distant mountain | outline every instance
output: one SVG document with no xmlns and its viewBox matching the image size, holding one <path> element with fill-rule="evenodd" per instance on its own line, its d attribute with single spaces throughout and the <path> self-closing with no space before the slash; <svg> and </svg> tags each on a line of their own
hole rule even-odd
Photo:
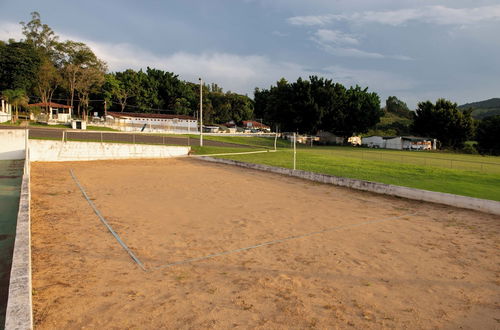
<svg viewBox="0 0 500 330">
<path fill-rule="evenodd" d="M 488 100 L 477 102 L 469 103 L 461 105 L 457 108 L 464 110 L 471 108 L 473 109 L 472 116 L 476 119 L 483 119 L 492 116 L 496 115 L 500 115 L 500 98 L 493 98 Z"/>
</svg>

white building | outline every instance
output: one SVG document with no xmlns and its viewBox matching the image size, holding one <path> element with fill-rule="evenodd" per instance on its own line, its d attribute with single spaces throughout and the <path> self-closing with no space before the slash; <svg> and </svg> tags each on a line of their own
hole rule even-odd
<svg viewBox="0 0 500 330">
<path fill-rule="evenodd" d="M 386 142 L 384 138 L 380 136 L 372 136 L 368 137 L 363 137 L 362 140 L 362 145 L 372 148 L 385 148 L 386 146 Z"/>
<path fill-rule="evenodd" d="M 12 106 L 4 100 L 2 98 L 1 103 L 0 120 L 0 124 L 1 123 L 13 120 L 12 119 Z"/>
<path fill-rule="evenodd" d="M 73 111 L 72 107 L 67 105 L 60 104 L 52 102 L 43 102 L 39 103 L 29 104 L 28 107 L 38 107 L 42 109 L 42 113 L 46 112 L 47 107 L 48 108 L 47 119 L 47 124 L 56 123 L 70 123 L 72 119 Z"/>
<path fill-rule="evenodd" d="M 198 133 L 198 124 L 196 118 L 190 116 L 182 115 L 159 114 L 147 113 L 110 112 L 108 110 L 106 120 L 106 126 L 108 126 L 123 131 L 134 131 L 157 132 L 193 133 Z"/>
<path fill-rule="evenodd" d="M 408 136 L 389 137 L 373 136 L 362 138 L 362 145 L 373 148 L 382 148 L 398 150 L 436 150 L 436 139 L 420 137 Z"/>
</svg>

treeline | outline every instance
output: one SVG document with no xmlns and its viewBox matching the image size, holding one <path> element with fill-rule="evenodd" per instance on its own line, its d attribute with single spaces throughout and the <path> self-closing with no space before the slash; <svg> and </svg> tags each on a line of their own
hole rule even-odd
<svg viewBox="0 0 500 330">
<path fill-rule="evenodd" d="M 313 134 L 320 130 L 332 132 L 337 135 L 347 137 L 356 134 L 366 132 L 378 122 L 383 113 L 380 107 L 380 100 L 377 94 L 357 86 L 348 88 L 339 83 L 335 83 L 331 80 L 312 76 L 307 80 L 299 78 L 296 82 L 290 83 L 283 79 L 277 82 L 276 86 L 272 86 L 268 89 L 256 89 L 254 95 L 256 116 L 281 131 L 290 131 Z"/>
<path fill-rule="evenodd" d="M 27 23 L 21 22 L 25 39 L 18 41 L 11 39 L 7 42 L 0 41 L 0 90 L 4 99 L 13 104 L 15 108 L 26 105 L 28 101 L 53 102 L 64 103 L 73 106 L 78 116 L 85 118 L 92 112 L 96 111 L 102 114 L 105 107 L 109 110 L 133 112 L 155 112 L 190 115 L 195 116 L 199 108 L 199 84 L 180 80 L 174 73 L 151 68 L 137 71 L 129 69 L 122 72 L 107 73 L 107 64 L 97 57 L 91 49 L 83 43 L 69 40 L 61 42 L 58 37 L 48 25 L 42 23 L 39 13 L 33 11 L 31 21 Z M 230 92 L 224 92 L 217 84 L 202 85 L 204 118 L 205 123 L 221 123 L 233 120 L 237 122 L 253 118 L 253 102 L 248 96 Z"/>
</svg>

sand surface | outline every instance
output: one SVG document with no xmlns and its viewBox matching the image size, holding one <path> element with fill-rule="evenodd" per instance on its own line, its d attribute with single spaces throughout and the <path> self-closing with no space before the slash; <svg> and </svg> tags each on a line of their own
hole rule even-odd
<svg viewBox="0 0 500 330">
<path fill-rule="evenodd" d="M 32 168 L 32 239 L 34 320 L 37 329 L 104 328 L 108 329 L 209 328 L 305 329 L 360 328 L 433 328 L 500 329 L 500 220 L 497 216 L 454 208 L 382 196 L 266 173 L 191 159 L 51 163 L 33 163 Z M 148 271 L 141 270 L 107 230 L 90 207 L 70 175 L 72 170 L 102 214 L 124 241 L 145 265 Z M 164 267 L 170 263 L 283 238 L 326 230 L 331 230 L 249 250 L 171 267 Z"/>
</svg>

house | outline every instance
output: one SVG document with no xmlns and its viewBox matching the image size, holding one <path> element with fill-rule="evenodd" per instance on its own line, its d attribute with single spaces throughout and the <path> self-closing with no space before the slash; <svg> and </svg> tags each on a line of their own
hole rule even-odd
<svg viewBox="0 0 500 330">
<path fill-rule="evenodd" d="M 40 103 L 29 104 L 28 107 L 31 108 L 37 107 L 42 108 L 42 112 L 48 108 L 48 112 L 47 114 L 46 120 L 48 124 L 63 123 L 70 123 L 72 119 L 73 110 L 71 106 L 56 103 L 52 102 L 42 102 Z"/>
<path fill-rule="evenodd" d="M 0 124 L 1 123 L 13 120 L 12 119 L 12 106 L 4 100 L 2 98 L 1 103 L 0 120 Z"/>
<path fill-rule="evenodd" d="M 252 131 L 261 131 L 270 132 L 271 130 L 269 126 L 265 125 L 262 123 L 255 121 L 243 121 L 242 123 L 244 128 L 248 129 Z"/>
<path fill-rule="evenodd" d="M 185 115 L 160 114 L 148 113 L 112 112 L 108 110 L 106 118 L 106 125 L 122 131 L 136 131 L 159 132 L 193 133 L 198 133 L 198 126 L 197 119 L 193 117 Z"/>
<path fill-rule="evenodd" d="M 322 144 L 328 145 L 335 144 L 339 144 L 337 145 L 343 144 L 345 138 L 337 136 L 329 132 L 325 131 L 319 131 L 316 135 L 319 139 L 319 143 Z"/>
</svg>

